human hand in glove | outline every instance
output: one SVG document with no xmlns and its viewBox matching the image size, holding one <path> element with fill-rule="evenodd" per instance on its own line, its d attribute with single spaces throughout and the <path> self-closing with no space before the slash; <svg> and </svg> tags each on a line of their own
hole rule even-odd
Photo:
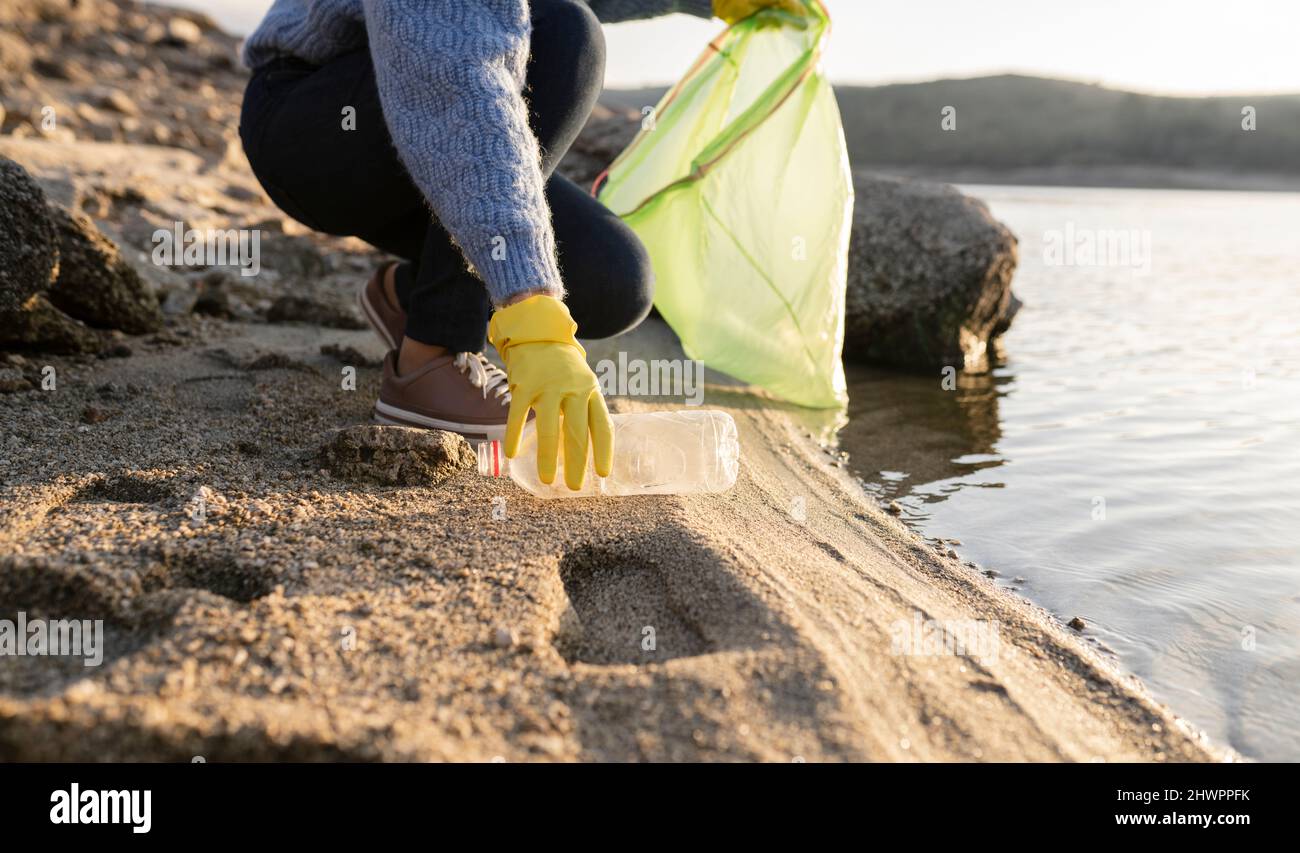
<svg viewBox="0 0 1300 853">
<path fill-rule="evenodd" d="M 730 24 L 748 17 L 763 9 L 774 7 L 785 11 L 797 16 L 804 16 L 807 10 L 801 0 L 713 0 L 713 10 L 715 15 Z"/>
<path fill-rule="evenodd" d="M 577 327 L 564 303 L 552 296 L 536 295 L 496 310 L 490 322 L 488 335 L 505 364 L 512 396 L 508 414 L 504 448 L 506 458 L 515 458 L 530 408 L 536 413 L 534 428 L 537 434 L 537 469 L 540 480 L 549 485 L 555 480 L 561 423 L 563 417 L 565 483 L 571 490 L 581 490 L 585 479 L 589 435 L 597 474 L 603 478 L 611 472 L 613 455 L 613 431 L 608 411 L 595 376 L 585 360 L 585 351 L 574 337 Z"/>
</svg>

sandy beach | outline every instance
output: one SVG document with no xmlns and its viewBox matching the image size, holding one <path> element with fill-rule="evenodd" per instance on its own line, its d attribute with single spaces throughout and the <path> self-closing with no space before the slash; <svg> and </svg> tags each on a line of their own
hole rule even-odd
<svg viewBox="0 0 1300 853">
<path fill-rule="evenodd" d="M 356 466 L 330 464 L 322 453 L 340 430 L 368 422 L 379 383 L 380 344 L 351 308 L 352 294 L 380 257 L 355 241 L 313 237 L 268 204 L 233 139 L 238 74 L 230 69 L 221 91 L 184 90 L 214 115 L 205 132 L 169 145 L 140 142 L 170 136 L 149 116 L 102 142 L 78 132 L 0 136 L 0 154 L 24 166 L 52 201 L 93 217 L 157 294 L 167 324 L 148 334 L 105 333 L 95 353 L 57 355 L 31 350 L 2 355 L 8 391 L 0 399 L 0 597 L 6 617 L 104 620 L 104 664 L 88 669 L 78 659 L 0 658 L 0 761 L 492 761 L 1205 761 L 1232 758 L 1147 695 L 1144 687 L 1058 619 L 927 544 L 873 502 L 795 413 L 720 380 L 706 387 L 705 405 L 731 412 L 739 425 L 742 455 L 739 482 L 726 495 L 542 502 L 506 481 L 481 478 L 455 444 L 431 465 L 416 441 L 393 434 L 394 450 L 361 452 Z M 178 221 L 190 228 L 250 228 L 263 235 L 260 275 L 175 269 L 149 262 L 149 235 Z M 680 357 L 671 333 L 654 319 L 629 336 L 589 347 L 592 363 L 621 350 L 639 357 Z M 932 628 L 948 639 L 954 626 L 976 626 L 993 648 L 934 647 Z M 385 484 L 395 468 L 428 472 L 426 481 Z M 616 412 L 660 404 L 616 398 Z"/>
<path fill-rule="evenodd" d="M 62 378 L 57 392 L 25 392 L 3 408 L 6 467 L 0 596 L 10 607 L 53 617 L 105 619 L 109 660 L 94 672 L 32 659 L 0 669 L 0 754 L 7 760 L 495 760 L 1077 760 L 1207 760 L 1222 756 L 1052 617 L 928 546 L 863 497 L 853 482 L 786 414 L 725 388 L 707 388 L 707 404 L 733 412 L 741 428 L 743 470 L 734 491 L 722 496 L 545 502 L 465 469 L 435 487 L 387 487 L 344 481 L 315 467 L 314 453 L 330 430 L 366 421 L 379 377 L 363 367 L 356 391 L 339 390 L 338 362 L 319 353 L 331 341 L 379 356 L 370 334 L 295 326 L 223 324 L 176 343 L 143 343 L 129 359 L 54 363 Z M 993 622 L 999 642 L 995 661 L 968 655 L 899 655 L 891 640 L 899 623 L 917 620 Z M 240 368 L 269 353 L 283 356 L 269 369 Z M 619 347 L 664 340 L 650 327 Z M 656 650 L 643 649 L 644 627 L 655 629 Z M 203 522 L 194 521 L 194 496 L 206 504 Z M 803 522 L 790 513 L 795 497 L 803 498 Z"/>
</svg>

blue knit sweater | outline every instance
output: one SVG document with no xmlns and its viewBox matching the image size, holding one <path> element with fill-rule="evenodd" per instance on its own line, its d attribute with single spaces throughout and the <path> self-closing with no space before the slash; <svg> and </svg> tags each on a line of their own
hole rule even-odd
<svg viewBox="0 0 1300 853">
<path fill-rule="evenodd" d="M 263 21 L 246 41 L 243 61 L 253 69 L 284 54 L 319 64 L 369 44 L 383 110 L 397 153 L 434 212 L 484 281 L 495 304 L 529 290 L 563 294 L 536 140 L 530 129 L 523 95 L 530 34 L 529 0 L 276 0 Z M 607 22 L 644 18 L 680 11 L 708 18 L 712 0 L 586 0 L 600 19 Z"/>
</svg>

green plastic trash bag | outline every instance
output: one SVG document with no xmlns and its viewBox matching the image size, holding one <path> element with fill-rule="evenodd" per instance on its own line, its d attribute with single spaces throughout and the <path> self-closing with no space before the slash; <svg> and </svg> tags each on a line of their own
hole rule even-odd
<svg viewBox="0 0 1300 853">
<path fill-rule="evenodd" d="M 639 234 L 650 254 L 656 275 L 656 306 L 678 335 L 688 356 L 794 403 L 812 407 L 839 407 L 847 400 L 842 360 L 846 274 L 853 191 L 846 147 L 837 103 L 818 63 L 831 23 L 820 0 L 807 0 L 803 18 L 768 9 L 735 24 L 719 36 L 644 122 L 639 135 L 611 166 L 597 197 Z"/>
</svg>

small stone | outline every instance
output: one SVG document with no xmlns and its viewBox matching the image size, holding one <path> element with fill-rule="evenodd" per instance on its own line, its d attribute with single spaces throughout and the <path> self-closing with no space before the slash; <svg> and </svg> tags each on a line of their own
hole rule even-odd
<svg viewBox="0 0 1300 853">
<path fill-rule="evenodd" d="M 331 343 L 320 346 L 320 354 L 334 358 L 342 364 L 359 367 L 379 367 L 383 362 L 379 359 L 369 358 L 352 346 L 343 345 L 336 343 Z"/>
<path fill-rule="evenodd" d="M 115 89 L 105 94 L 100 101 L 100 107 L 128 116 L 138 116 L 140 112 L 139 108 L 133 100 L 121 90 Z"/>
<path fill-rule="evenodd" d="M 1086 623 L 1080 616 L 1076 616 L 1067 623 L 1069 627 L 1077 631 L 1083 631 L 1086 627 Z"/>
<path fill-rule="evenodd" d="M 221 270 L 197 276 L 192 307 L 193 313 L 224 319 L 233 319 L 234 315 L 231 304 L 228 288 L 227 275 Z"/>
<path fill-rule="evenodd" d="M 950 559 L 954 560 L 958 559 L 958 555 L 956 551 L 951 549 L 946 550 L 946 556 Z"/>
<path fill-rule="evenodd" d="M 0 368 L 0 393 L 13 393 L 28 390 L 32 387 L 30 382 L 21 371 L 15 368 Z"/>
<path fill-rule="evenodd" d="M 165 35 L 158 41 L 162 44 L 178 47 L 186 47 L 198 43 L 202 37 L 202 32 L 199 26 L 192 21 L 177 17 L 168 21 Z"/>
<path fill-rule="evenodd" d="M 112 415 L 105 409 L 94 406 L 87 406 L 82 413 L 81 418 L 84 423 L 91 424 L 100 423 L 109 419 Z"/>
<path fill-rule="evenodd" d="M 312 373 L 318 372 L 315 368 L 283 352 L 265 352 L 257 355 L 249 360 L 238 365 L 245 370 L 252 371 L 275 370 L 293 370 Z"/>
<path fill-rule="evenodd" d="M 503 626 L 499 626 L 495 629 L 493 641 L 496 648 L 508 649 L 514 647 L 518 641 L 518 639 L 514 631 L 507 627 Z"/>
<path fill-rule="evenodd" d="M 902 507 L 895 501 L 890 501 L 887 507 L 887 512 L 898 517 L 902 514 Z"/>
<path fill-rule="evenodd" d="M 993 569 L 986 569 L 983 573 L 986 577 L 991 578 L 995 578 L 1000 576 L 1000 574 L 997 570 Z"/>
<path fill-rule="evenodd" d="M 303 297 L 286 295 L 276 299 L 267 311 L 267 321 L 273 323 L 302 323 L 330 328 L 355 330 L 365 328 L 364 322 L 349 309 L 329 303 Z"/>
</svg>

